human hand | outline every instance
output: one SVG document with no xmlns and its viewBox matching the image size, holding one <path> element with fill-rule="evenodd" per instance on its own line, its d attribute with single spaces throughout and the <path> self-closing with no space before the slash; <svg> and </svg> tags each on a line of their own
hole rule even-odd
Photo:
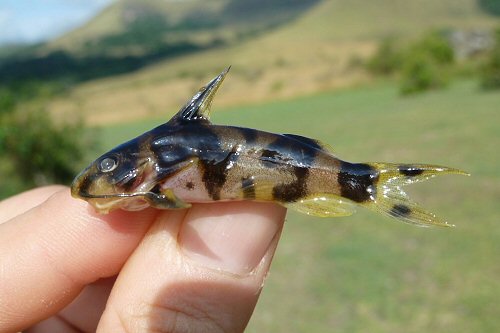
<svg viewBox="0 0 500 333">
<path fill-rule="evenodd" d="M 0 202 L 0 332 L 12 332 L 22 330 L 26 332 L 194 332 L 243 332 L 255 306 L 279 238 L 285 215 L 285 209 L 276 205 L 251 202 L 196 204 L 189 210 L 165 211 L 150 209 L 138 212 L 115 211 L 107 215 L 99 215 L 93 212 L 85 202 L 72 199 L 66 187 L 52 186 L 29 191 Z"/>
</svg>

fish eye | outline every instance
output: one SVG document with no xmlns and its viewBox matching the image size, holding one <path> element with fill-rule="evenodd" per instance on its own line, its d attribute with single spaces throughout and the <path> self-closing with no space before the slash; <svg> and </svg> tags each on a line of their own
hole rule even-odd
<svg viewBox="0 0 500 333">
<path fill-rule="evenodd" d="M 118 165 L 117 159 L 114 157 L 107 157 L 103 159 L 102 159 L 99 164 L 98 166 L 100 171 L 106 173 L 111 171 L 115 169 Z"/>
</svg>

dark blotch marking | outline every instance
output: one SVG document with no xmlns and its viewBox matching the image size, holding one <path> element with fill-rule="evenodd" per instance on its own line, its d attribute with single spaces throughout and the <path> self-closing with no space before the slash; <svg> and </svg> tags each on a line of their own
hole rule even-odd
<svg viewBox="0 0 500 333">
<path fill-rule="evenodd" d="M 186 183 L 185 186 L 188 190 L 193 190 L 194 188 L 194 183 L 190 181 Z"/>
<path fill-rule="evenodd" d="M 246 199 L 253 200 L 256 198 L 255 188 L 255 184 L 253 179 L 251 178 L 253 177 L 243 177 L 242 179 L 242 183 L 241 185 L 243 193 L 243 197 Z"/>
<path fill-rule="evenodd" d="M 273 189 L 273 198 L 278 201 L 283 202 L 294 202 L 303 197 L 307 194 L 307 188 L 306 184 L 309 173 L 309 169 L 300 167 L 294 167 L 294 173 L 296 177 L 296 180 L 290 183 L 286 184 L 280 184 L 276 185 Z"/>
<path fill-rule="evenodd" d="M 339 174 L 338 175 L 338 182 L 340 186 L 341 196 L 357 202 L 363 202 L 369 200 L 371 195 L 376 193 L 369 193 L 367 189 L 375 190 L 375 185 L 378 179 L 378 173 L 374 168 L 367 164 L 359 163 L 352 163 L 341 161 Z"/>
<path fill-rule="evenodd" d="M 149 192 L 151 192 L 157 194 L 161 194 L 161 186 L 160 184 L 156 184 Z"/>
<path fill-rule="evenodd" d="M 220 200 L 220 193 L 222 188 L 226 181 L 227 177 L 228 167 L 229 163 L 235 163 L 238 158 L 238 153 L 237 155 L 234 150 L 229 152 L 221 152 L 218 157 L 210 160 L 205 159 L 200 161 L 203 169 L 203 174 L 202 179 L 209 194 L 213 200 Z"/>
<path fill-rule="evenodd" d="M 270 150 L 264 149 L 263 148 L 261 156 L 266 158 L 270 158 L 270 159 L 274 158 L 279 155 L 278 152 Z"/>
<path fill-rule="evenodd" d="M 275 140 L 270 143 L 265 149 L 272 152 L 277 152 L 272 162 L 279 165 L 295 166 L 300 167 L 309 166 L 313 166 L 315 158 L 319 151 L 316 147 L 320 147 L 314 143 L 314 140 L 298 136 L 287 134 L 283 135 L 277 135 Z"/>
<path fill-rule="evenodd" d="M 182 121 L 171 124 L 167 123 L 151 131 L 154 140 L 152 140 L 151 149 L 156 156 L 158 160 L 157 164 L 159 168 L 159 178 L 163 178 L 174 173 L 178 170 L 180 162 L 184 162 L 190 158 L 195 157 L 199 158 L 199 166 L 201 170 L 203 183 L 209 194 L 213 200 L 219 200 L 222 187 L 225 184 L 227 176 L 227 167 L 229 163 L 236 160 L 238 156 L 234 151 L 222 150 L 221 138 L 214 131 L 209 123 L 205 121 L 200 120 L 196 121 Z"/>
<path fill-rule="evenodd" d="M 83 178 L 80 183 L 78 188 L 79 192 L 79 194 L 84 195 L 90 195 L 93 193 L 89 193 L 90 188 L 93 182 L 97 179 L 97 175 L 95 174 L 91 175 L 88 175 Z"/>
<path fill-rule="evenodd" d="M 281 155 L 276 151 L 267 149 L 263 149 L 261 153 L 261 157 L 260 159 L 262 163 L 263 166 L 269 168 L 274 168 L 279 166 L 279 164 L 283 159 Z"/>
<path fill-rule="evenodd" d="M 244 138 L 247 144 L 252 144 L 256 142 L 257 138 L 257 131 L 252 129 L 244 128 L 238 128 L 238 129 Z"/>
<path fill-rule="evenodd" d="M 421 175 L 424 171 L 423 169 L 409 165 L 402 165 L 398 167 L 398 171 L 403 175 L 410 177 Z"/>
<path fill-rule="evenodd" d="M 406 217 L 410 215 L 411 213 L 411 208 L 403 204 L 395 204 L 389 212 L 390 215 L 394 217 Z"/>
</svg>

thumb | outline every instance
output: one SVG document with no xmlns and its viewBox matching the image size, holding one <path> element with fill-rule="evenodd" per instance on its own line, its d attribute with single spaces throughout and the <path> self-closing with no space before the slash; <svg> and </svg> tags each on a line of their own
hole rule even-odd
<svg viewBox="0 0 500 333">
<path fill-rule="evenodd" d="M 242 332 L 246 326 L 255 306 L 277 244 L 285 215 L 285 209 L 276 205 L 251 202 L 230 203 L 196 204 L 188 211 L 165 211 L 151 228 L 143 241 L 126 263 L 115 284 L 98 328 L 99 332 L 122 332 L 157 331 L 180 332 Z"/>
</svg>

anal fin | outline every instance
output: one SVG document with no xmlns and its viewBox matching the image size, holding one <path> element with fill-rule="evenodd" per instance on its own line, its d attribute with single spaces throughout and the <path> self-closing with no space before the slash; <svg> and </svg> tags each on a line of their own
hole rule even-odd
<svg viewBox="0 0 500 333">
<path fill-rule="evenodd" d="M 321 217 L 339 217 L 352 215 L 355 211 L 355 207 L 353 203 L 339 196 L 331 194 L 313 194 L 294 202 L 284 204 L 286 207 L 308 215 L 311 215 Z"/>
</svg>

